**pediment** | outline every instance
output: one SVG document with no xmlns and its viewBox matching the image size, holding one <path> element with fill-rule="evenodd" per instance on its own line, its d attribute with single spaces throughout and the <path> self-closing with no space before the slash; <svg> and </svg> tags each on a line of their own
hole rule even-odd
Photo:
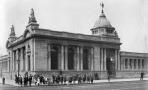
<svg viewBox="0 0 148 90">
<path fill-rule="evenodd" d="M 25 39 L 26 38 L 27 38 L 31 36 L 31 31 L 26 29 L 23 35 Z"/>
<path fill-rule="evenodd" d="M 8 39 L 6 43 L 6 47 L 7 49 L 10 45 L 11 44 L 9 40 Z"/>
</svg>

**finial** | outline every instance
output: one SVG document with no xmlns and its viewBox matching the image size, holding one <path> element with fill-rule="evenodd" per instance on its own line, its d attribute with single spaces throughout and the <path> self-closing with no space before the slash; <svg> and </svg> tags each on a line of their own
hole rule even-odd
<svg viewBox="0 0 148 90">
<path fill-rule="evenodd" d="M 10 30 L 11 28 L 11 32 L 14 31 L 14 26 L 12 24 Z"/>
<path fill-rule="evenodd" d="M 32 7 L 31 9 L 31 15 L 30 13 L 31 17 L 34 17 L 34 11 Z"/>
<path fill-rule="evenodd" d="M 102 13 L 104 13 L 103 9 L 104 7 L 104 3 L 102 2 L 101 1 L 100 5 L 102 8 Z"/>
<path fill-rule="evenodd" d="M 34 22 L 35 24 L 37 22 L 35 17 L 33 8 L 32 7 L 29 19 L 29 22 L 28 23 Z"/>
<path fill-rule="evenodd" d="M 11 36 L 15 36 L 14 26 L 12 24 L 10 29 L 11 29 L 10 37 Z"/>
</svg>

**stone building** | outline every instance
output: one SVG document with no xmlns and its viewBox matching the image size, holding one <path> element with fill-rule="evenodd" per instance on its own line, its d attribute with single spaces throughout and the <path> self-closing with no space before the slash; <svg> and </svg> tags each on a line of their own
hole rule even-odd
<svg viewBox="0 0 148 90">
<path fill-rule="evenodd" d="M 24 75 L 26 72 L 33 75 L 38 74 L 42 75 L 47 77 L 53 74 L 57 74 L 61 72 L 66 75 L 77 74 L 97 74 L 99 78 L 105 78 L 109 75 L 115 78 L 138 77 L 139 73 L 142 71 L 146 72 L 147 67 L 148 53 L 120 52 L 120 47 L 121 43 L 116 30 L 110 23 L 108 19 L 107 19 L 103 10 L 103 3 L 102 5 L 102 10 L 101 14 L 98 19 L 95 23 L 94 27 L 91 29 L 92 35 L 87 35 L 76 33 L 63 32 L 40 28 L 35 17 L 34 11 L 32 8 L 28 24 L 25 29 L 23 34 L 19 37 L 15 37 L 15 30 L 13 25 L 11 28 L 11 32 L 6 44 L 6 47 L 8 51 L 8 55 L 0 57 L 1 74 L 8 78 L 14 79 L 14 74 L 18 74 Z"/>
</svg>

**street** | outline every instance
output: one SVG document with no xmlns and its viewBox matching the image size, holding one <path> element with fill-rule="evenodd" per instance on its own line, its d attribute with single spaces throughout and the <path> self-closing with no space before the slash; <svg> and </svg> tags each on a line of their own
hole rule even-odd
<svg viewBox="0 0 148 90">
<path fill-rule="evenodd" d="M 112 82 L 108 83 L 108 82 L 103 83 L 91 84 L 87 84 L 75 85 L 71 85 L 55 86 L 40 86 L 24 87 L 19 87 L 7 85 L 4 85 L 0 84 L 0 90 L 147 90 L 148 86 L 146 85 L 148 85 L 148 81 L 127 81 L 123 82 Z"/>
</svg>

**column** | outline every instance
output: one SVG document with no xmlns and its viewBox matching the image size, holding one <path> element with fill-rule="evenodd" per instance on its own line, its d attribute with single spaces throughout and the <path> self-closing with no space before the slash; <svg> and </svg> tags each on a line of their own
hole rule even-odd
<svg viewBox="0 0 148 90">
<path fill-rule="evenodd" d="M 23 69 L 23 50 L 24 49 L 20 48 L 20 64 L 21 68 L 20 66 L 20 71 L 24 70 Z"/>
<path fill-rule="evenodd" d="M 58 70 L 62 69 L 61 68 L 61 48 L 58 44 L 57 48 L 58 46 Z"/>
<path fill-rule="evenodd" d="M 106 49 L 104 47 L 104 70 L 106 70 Z"/>
<path fill-rule="evenodd" d="M 15 65 L 17 73 L 18 71 L 18 48 L 16 51 L 16 59 L 15 63 L 16 61 L 16 67 Z"/>
<path fill-rule="evenodd" d="M 127 70 L 130 70 L 130 59 L 128 57 L 128 66 Z"/>
<path fill-rule="evenodd" d="M 117 58 L 118 54 L 116 48 L 115 51 L 115 70 L 118 70 L 118 56 Z"/>
<path fill-rule="evenodd" d="M 28 71 L 28 57 L 27 52 L 27 48 L 25 48 L 25 71 Z"/>
<path fill-rule="evenodd" d="M 67 59 L 68 61 L 68 46 L 64 46 L 64 56 L 65 66 L 65 70 L 67 70 L 68 65 L 67 61 L 68 63 Z"/>
<path fill-rule="evenodd" d="M 138 70 L 138 59 L 136 59 L 136 70 Z"/>
<path fill-rule="evenodd" d="M 12 51 L 12 71 L 14 71 L 14 51 Z"/>
<path fill-rule="evenodd" d="M 74 70 L 77 70 L 77 49 L 78 48 L 74 47 Z"/>
<path fill-rule="evenodd" d="M 91 64 L 91 69 L 89 70 L 93 71 L 94 69 L 94 48 L 91 48 L 91 60 L 90 58 Z"/>
<path fill-rule="evenodd" d="M 61 45 L 61 70 L 64 70 L 64 47 L 65 46 Z"/>
<path fill-rule="evenodd" d="M 121 69 L 121 70 L 125 70 L 125 58 L 122 58 Z"/>
<path fill-rule="evenodd" d="M 142 59 L 140 59 L 140 70 L 142 70 Z"/>
<path fill-rule="evenodd" d="M 77 59 L 77 61 L 76 66 L 77 64 L 77 69 L 75 70 L 79 71 L 80 69 L 79 65 L 80 67 L 79 63 L 80 65 L 80 50 L 78 45 L 77 47 L 77 51 L 76 49 L 77 53 L 77 57 L 76 55 Z"/>
<path fill-rule="evenodd" d="M 81 45 L 80 50 L 80 70 L 83 70 L 83 47 Z"/>
<path fill-rule="evenodd" d="M 10 58 L 8 58 L 7 65 L 7 72 L 11 71 L 10 70 L 9 66 L 10 68 Z"/>
<path fill-rule="evenodd" d="M 101 67 L 101 71 L 103 71 L 103 61 L 104 63 L 103 59 L 103 55 L 104 57 L 103 52 L 103 48 L 100 49 L 101 55 L 101 65 L 100 63 Z"/>
<path fill-rule="evenodd" d="M 22 57 L 23 63 L 23 72 L 25 69 L 25 55 L 24 50 L 25 50 L 23 46 L 22 51 L 22 55 L 23 59 Z"/>
<path fill-rule="evenodd" d="M 47 70 L 50 71 L 51 69 L 51 44 L 48 44 L 48 50 L 47 55 L 48 53 L 47 58 L 48 56 L 47 65 Z"/>
<path fill-rule="evenodd" d="M 120 54 L 119 50 L 118 49 L 117 52 L 117 57 L 118 65 L 118 69 L 119 71 L 121 67 Z"/>
</svg>

